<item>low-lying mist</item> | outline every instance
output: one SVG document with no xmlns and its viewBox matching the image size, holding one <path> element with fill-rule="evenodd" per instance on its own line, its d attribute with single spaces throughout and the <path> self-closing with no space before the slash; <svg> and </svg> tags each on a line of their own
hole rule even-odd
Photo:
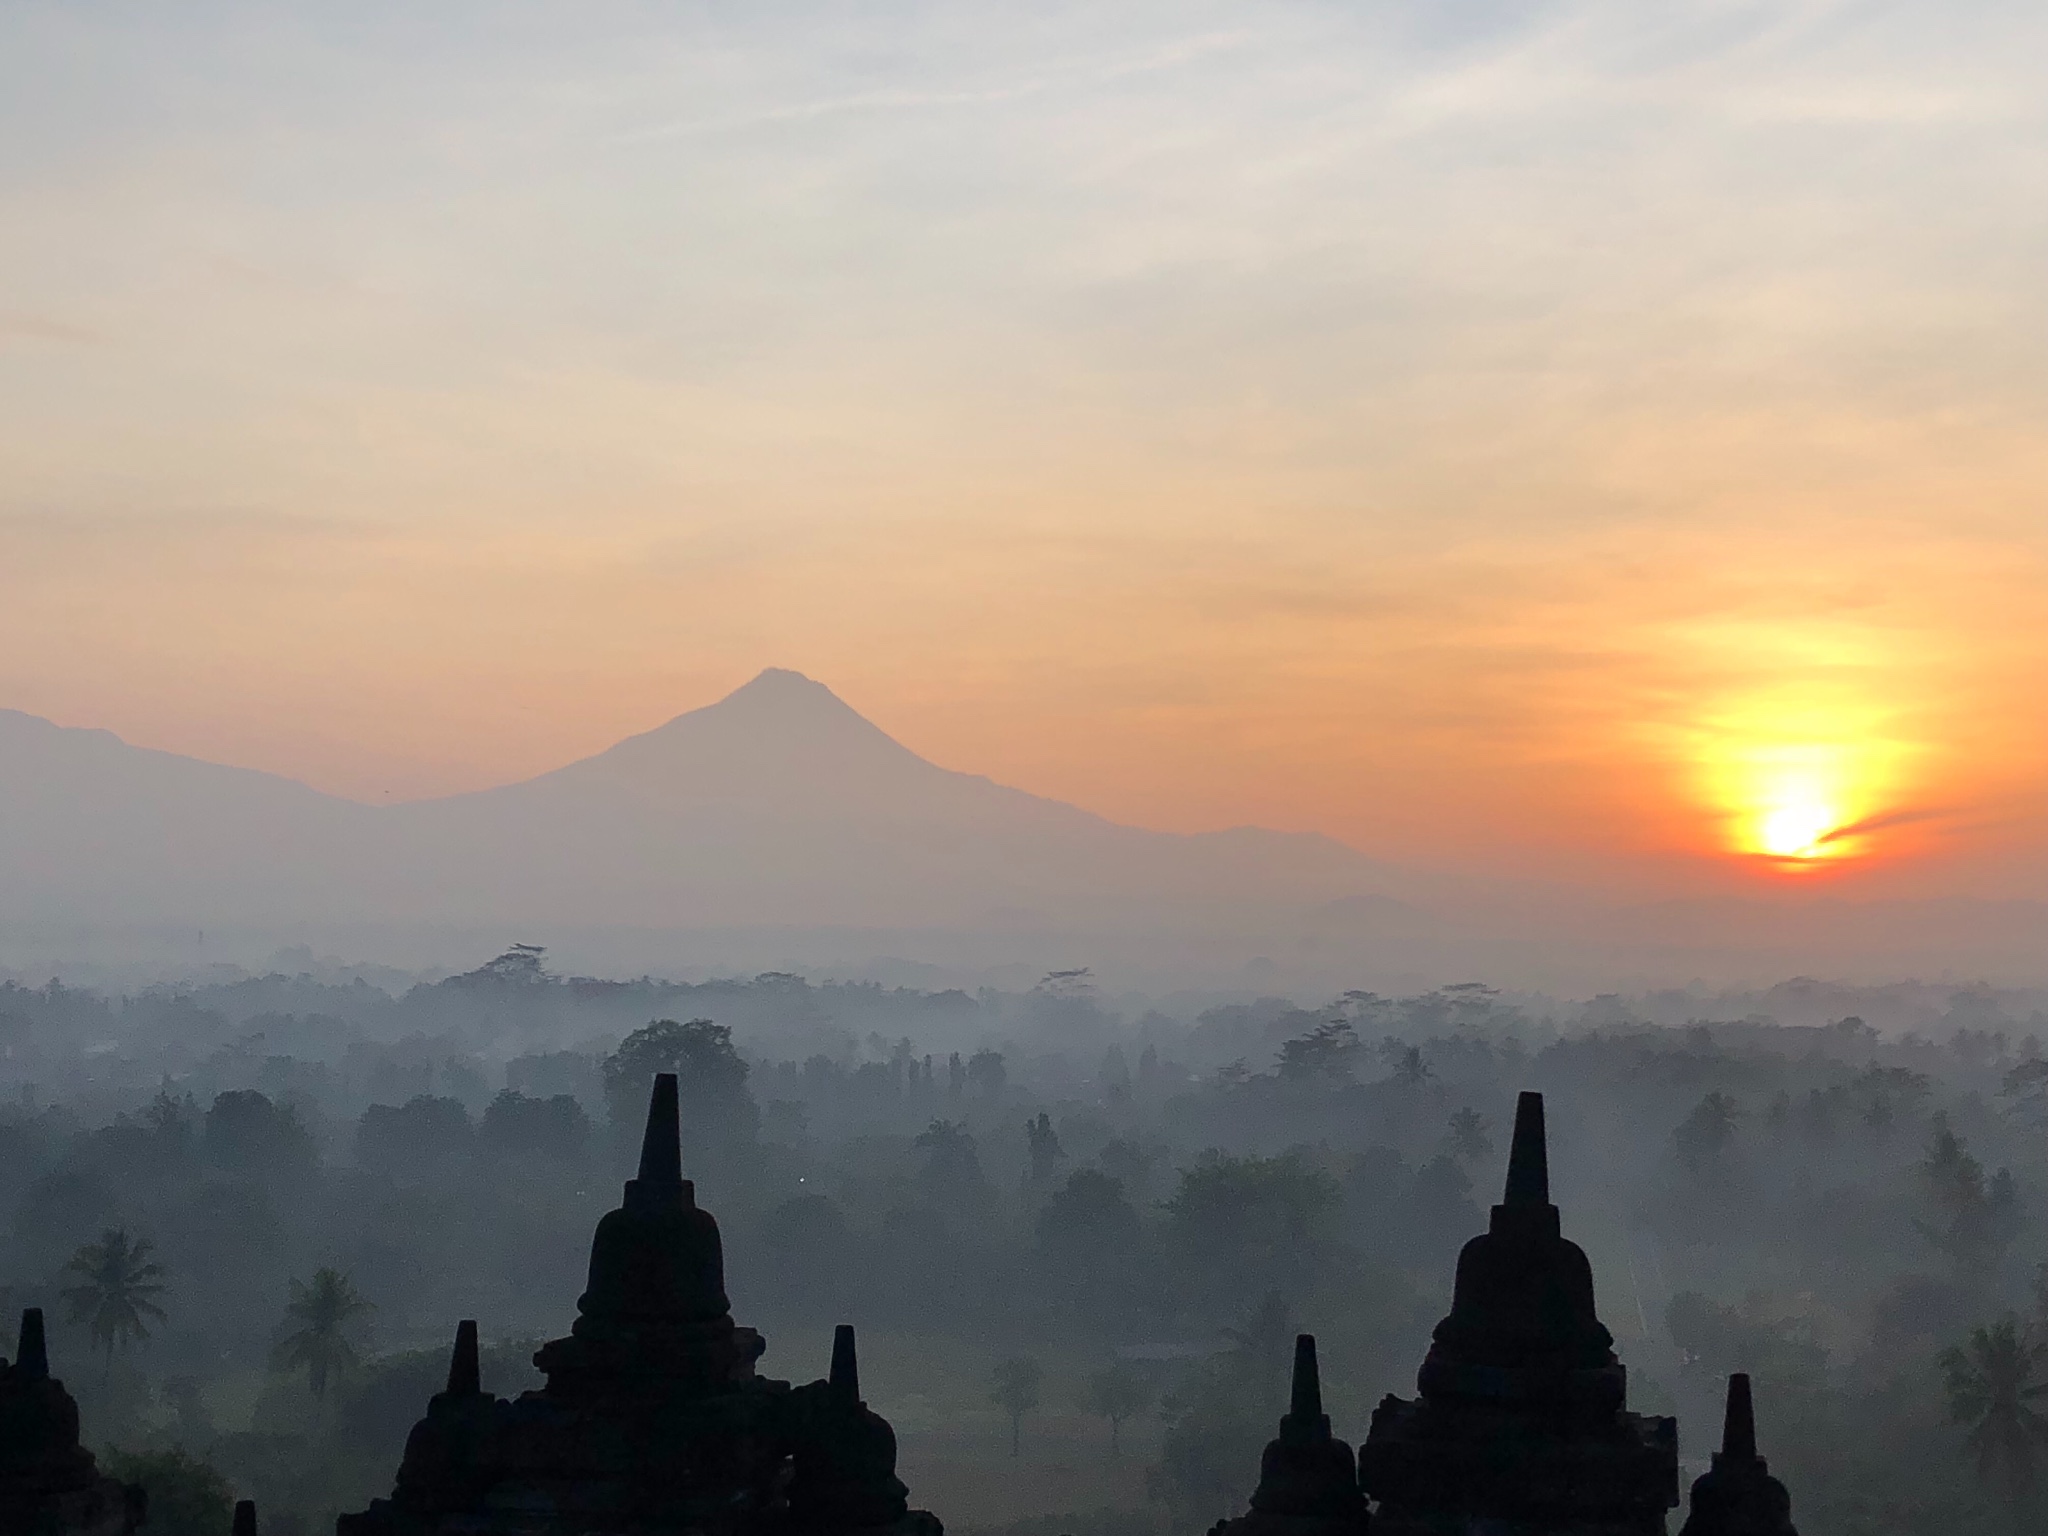
<svg viewBox="0 0 2048 1536">
<path fill-rule="evenodd" d="M 487 1386 L 508 1393 L 536 1383 L 531 1350 L 572 1321 L 592 1228 L 630 1171 L 652 1072 L 680 1074 L 686 1171 L 723 1227 L 734 1312 L 769 1338 L 764 1372 L 803 1381 L 821 1375 L 833 1323 L 859 1324 L 867 1392 L 900 1433 L 904 1479 L 954 1529 L 1154 1535 L 1202 1530 L 1242 1505 L 1283 1402 L 1293 1332 L 1316 1331 L 1337 1432 L 1356 1440 L 1380 1395 L 1410 1390 L 1463 1244 L 1498 1197 L 1515 1094 L 1540 1088 L 1549 1102 L 1552 1185 L 1568 1234 L 1587 1249 L 1638 1408 L 1680 1414 L 1687 1463 L 1703 1462 L 1729 1372 L 1755 1377 L 1766 1444 L 1807 1533 L 2000 1530 L 2013 1510 L 2001 1469 L 1981 1478 L 1950 1410 L 1967 1397 L 1976 1329 L 2048 1329 L 2048 994 L 1942 983 L 1849 988 L 1805 979 L 1750 993 L 1682 991 L 1570 1001 L 1467 983 L 1406 995 L 1111 994 L 1078 969 L 1009 989 L 931 989 L 780 974 L 697 982 L 562 977 L 528 946 L 441 980 L 307 963 L 298 974 L 225 973 L 142 988 L 0 983 L 0 1300 L 50 1309 L 54 1365 L 81 1401 L 89 1441 L 138 1478 L 258 1498 L 269 1532 L 316 1531 L 388 1488 L 407 1430 L 437 1386 L 456 1318 L 480 1319 Z M 105 1297 L 127 1283 L 151 1305 L 110 1326 Z"/>
</svg>

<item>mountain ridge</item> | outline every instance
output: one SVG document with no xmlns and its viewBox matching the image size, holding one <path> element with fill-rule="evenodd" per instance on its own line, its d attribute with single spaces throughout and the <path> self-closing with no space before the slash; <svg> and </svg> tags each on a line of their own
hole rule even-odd
<svg viewBox="0 0 2048 1536">
<path fill-rule="evenodd" d="M 1127 826 L 1080 807 L 936 765 L 882 731 L 824 685 L 789 669 L 769 668 L 726 696 L 587 756 L 520 781 L 433 799 L 371 807 L 278 775 L 130 745 L 104 729 L 65 727 L 11 710 L 0 724 L 0 914 L 52 908 L 95 914 L 323 919 L 351 916 L 413 922 L 577 920 L 684 926 L 741 921 L 905 925 L 997 921 L 1000 912 L 1056 912 L 1068 918 L 1211 913 L 1252 903 L 1311 904 L 1347 894 L 1381 894 L 1387 871 L 1333 838 L 1245 827 L 1188 835 Z"/>
</svg>

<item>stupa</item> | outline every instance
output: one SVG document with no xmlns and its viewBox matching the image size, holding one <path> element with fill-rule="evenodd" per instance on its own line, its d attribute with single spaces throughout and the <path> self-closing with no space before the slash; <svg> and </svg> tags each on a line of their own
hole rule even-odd
<svg viewBox="0 0 2048 1536">
<path fill-rule="evenodd" d="M 1625 1371 L 1596 1312 L 1591 1268 L 1582 1249 L 1561 1236 L 1559 1210 L 1550 1202 L 1542 1096 L 1524 1092 L 1519 1100 L 1503 1202 L 1492 1208 L 1489 1231 L 1468 1242 L 1458 1260 L 1452 1311 L 1438 1326 L 1419 1375 L 1419 1399 L 1386 1397 L 1375 1410 L 1359 1460 L 1360 1486 L 1375 1501 L 1374 1536 L 1665 1536 L 1665 1512 L 1679 1502 L 1676 1421 L 1627 1412 Z"/>
<path fill-rule="evenodd" d="M 131 1536 L 143 1522 L 145 1505 L 142 1489 L 102 1475 L 92 1454 L 82 1446 L 77 1404 L 49 1370 L 43 1312 L 33 1307 L 22 1314 L 17 1352 L 11 1365 L 0 1360 L 0 1531 L 10 1536 Z"/>
<path fill-rule="evenodd" d="M 655 1079 L 637 1177 L 626 1184 L 621 1206 L 601 1219 L 593 1239 L 587 1282 L 571 1332 L 535 1353 L 547 1385 L 508 1402 L 482 1391 L 475 1322 L 460 1324 L 447 1384 L 410 1435 L 392 1495 L 338 1521 L 338 1536 L 656 1536 L 684 1532 L 721 1536 L 845 1533 L 944 1536 L 934 1516 L 909 1509 L 907 1492 L 895 1476 L 895 1434 L 860 1400 L 852 1329 L 840 1330 L 830 1378 L 797 1389 L 754 1372 L 765 1345 L 757 1332 L 734 1324 L 725 1290 L 720 1232 L 681 1172 L 677 1079 L 665 1073 Z"/>
<path fill-rule="evenodd" d="M 1782 1483 L 1770 1475 L 1766 1461 L 1757 1454 L 1750 1377 L 1737 1372 L 1729 1380 L 1722 1447 L 1712 1458 L 1709 1470 L 1692 1484 L 1689 1515 L 1680 1536 L 1798 1536 L 1792 1522 L 1790 1496 Z"/>
<path fill-rule="evenodd" d="M 1331 1433 L 1329 1417 L 1323 1411 L 1315 1337 L 1302 1333 L 1296 1340 L 1289 1409 L 1280 1421 L 1278 1434 L 1262 1455 L 1261 1475 L 1245 1516 L 1217 1523 L 1210 1536 L 1364 1536 L 1371 1524 L 1359 1486 L 1352 1447 Z"/>
</svg>

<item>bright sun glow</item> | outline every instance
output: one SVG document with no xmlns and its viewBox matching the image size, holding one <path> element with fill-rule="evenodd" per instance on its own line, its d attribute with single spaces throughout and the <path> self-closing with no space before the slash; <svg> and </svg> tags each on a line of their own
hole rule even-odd
<svg viewBox="0 0 2048 1536">
<path fill-rule="evenodd" d="M 1761 851 L 1774 857 L 1807 859 L 1825 856 L 1831 846 L 1825 839 L 1843 824 L 1840 816 L 1829 806 L 1816 803 L 1794 803 L 1765 812 L 1759 821 L 1757 841 Z"/>
<path fill-rule="evenodd" d="M 1725 791 L 1732 800 L 1737 844 L 1744 851 L 1796 865 L 1843 857 L 1852 851 L 1853 839 L 1839 834 L 1871 810 L 1868 754 L 1843 743 L 1753 746 L 1736 758 L 1725 781 Z"/>
<path fill-rule="evenodd" d="M 1841 700 L 1751 698 L 1728 708 L 1693 737 L 1701 788 L 1722 817 L 1728 850 L 1766 860 L 1789 872 L 1844 863 L 1870 852 L 1870 837 L 1860 830 L 1902 793 L 1906 748 L 1886 731 L 1873 709 L 1849 707 Z"/>
</svg>

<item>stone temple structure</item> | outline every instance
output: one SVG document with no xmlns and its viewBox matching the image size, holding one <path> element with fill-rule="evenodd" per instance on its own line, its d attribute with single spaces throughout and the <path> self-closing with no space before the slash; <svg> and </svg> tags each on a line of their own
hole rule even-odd
<svg viewBox="0 0 2048 1536">
<path fill-rule="evenodd" d="M 765 1344 L 754 1330 L 735 1325 L 725 1291 L 720 1230 L 681 1173 L 676 1077 L 656 1077 L 637 1177 L 626 1184 L 621 1206 L 601 1219 L 593 1240 L 585 1291 L 570 1335 L 547 1343 L 534 1357 L 548 1384 L 509 1402 L 482 1392 L 475 1322 L 459 1325 L 448 1381 L 411 1432 L 392 1496 L 338 1522 L 339 1536 L 646 1536 L 685 1532 L 719 1536 L 944 1536 L 935 1517 L 912 1509 L 895 1469 L 895 1433 L 861 1400 L 853 1331 L 838 1330 L 828 1378 L 795 1388 L 754 1373 Z"/>
<path fill-rule="evenodd" d="M 1260 1479 L 1250 1501 L 1248 1515 L 1219 1523 L 1210 1536 L 1364 1536 L 1371 1523 L 1360 1488 L 1352 1447 L 1332 1435 L 1329 1420 L 1322 1407 L 1319 1371 L 1313 1335 L 1303 1334 L 1297 1337 L 1289 1409 L 1280 1422 L 1278 1435 L 1263 1452 Z"/>
<path fill-rule="evenodd" d="M 1789 1495 L 1783 1484 L 1769 1474 L 1767 1462 L 1757 1454 L 1750 1378 L 1740 1372 L 1730 1377 L 1722 1447 L 1713 1457 L 1709 1471 L 1692 1484 L 1689 1516 L 1680 1536 L 1798 1536 L 1791 1519 Z"/>
<path fill-rule="evenodd" d="M 23 1312 L 16 1356 L 11 1365 L 0 1360 L 0 1531 L 9 1536 L 132 1536 L 146 1514 L 142 1490 L 101 1475 L 93 1455 L 81 1445 L 78 1408 L 60 1381 L 50 1375 L 42 1310 L 33 1308 Z"/>
<path fill-rule="evenodd" d="M 1627 1412 L 1625 1372 L 1596 1313 L 1591 1269 L 1583 1250 L 1562 1236 L 1558 1208 L 1550 1202 L 1542 1097 L 1525 1092 L 1518 1106 L 1503 1202 L 1492 1209 L 1489 1231 L 1468 1242 L 1458 1259 L 1452 1311 L 1439 1325 L 1419 1375 L 1419 1399 L 1385 1398 L 1375 1411 L 1359 1460 L 1360 1486 L 1375 1501 L 1374 1536 L 1664 1536 L 1666 1511 L 1679 1502 L 1676 1422 Z"/>
</svg>

